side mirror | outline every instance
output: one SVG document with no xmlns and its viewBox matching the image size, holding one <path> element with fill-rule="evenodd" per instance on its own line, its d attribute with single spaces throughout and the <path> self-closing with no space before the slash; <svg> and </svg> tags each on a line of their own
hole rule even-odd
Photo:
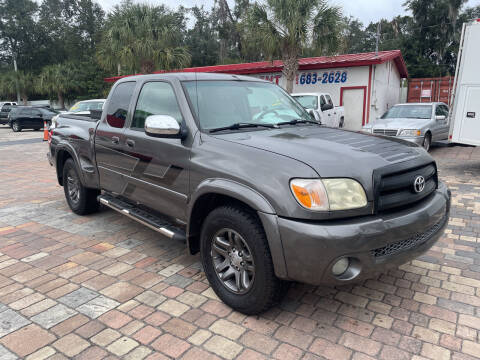
<svg viewBox="0 0 480 360">
<path fill-rule="evenodd" d="M 438 121 L 442 121 L 446 119 L 446 116 L 444 115 L 438 115 L 434 118 Z"/>
<path fill-rule="evenodd" d="M 146 135 L 161 137 L 179 137 L 181 132 L 180 126 L 176 119 L 170 116 L 166 115 L 151 115 L 146 118 L 144 127 Z"/>
<path fill-rule="evenodd" d="M 329 110 L 333 108 L 333 105 L 331 105 L 327 103 L 325 105 L 324 103 L 321 107 L 321 110 L 324 111 Z"/>
</svg>

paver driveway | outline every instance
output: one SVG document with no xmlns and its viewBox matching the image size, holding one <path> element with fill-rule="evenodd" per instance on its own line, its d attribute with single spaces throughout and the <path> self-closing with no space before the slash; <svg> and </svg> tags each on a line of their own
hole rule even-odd
<svg viewBox="0 0 480 360">
<path fill-rule="evenodd" d="M 113 211 L 104 210 L 88 217 L 79 217 L 69 211 L 64 200 L 63 189 L 56 184 L 54 169 L 48 165 L 45 156 L 47 144 L 38 142 L 6 143 L 10 130 L 0 127 L 0 359 L 59 359 L 64 358 L 95 359 L 105 358 L 152 359 L 180 358 L 200 360 L 217 358 L 340 359 L 470 359 L 480 355 L 480 152 L 473 148 L 459 147 L 434 149 L 433 154 L 439 162 L 441 178 L 448 183 L 453 193 L 452 212 L 447 234 L 423 257 L 376 279 L 353 286 L 334 288 L 319 288 L 295 284 L 282 304 L 259 317 L 247 317 L 232 310 L 218 301 L 209 287 L 201 270 L 198 256 L 188 256 L 183 244 L 173 242 Z M 28 132 L 23 137 L 35 137 Z"/>
</svg>

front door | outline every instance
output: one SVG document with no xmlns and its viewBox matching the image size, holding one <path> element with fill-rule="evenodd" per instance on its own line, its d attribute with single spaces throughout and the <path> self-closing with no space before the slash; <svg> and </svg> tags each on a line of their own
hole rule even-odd
<svg viewBox="0 0 480 360">
<path fill-rule="evenodd" d="M 161 81 L 152 81 L 144 84 L 140 92 L 130 127 L 125 130 L 125 153 L 129 155 L 130 159 L 134 159 L 132 172 L 127 177 L 127 185 L 125 194 L 128 198 L 171 217 L 183 221 L 187 218 L 185 213 L 188 187 L 188 165 L 190 149 L 184 145 L 181 139 L 177 138 L 152 137 L 145 133 L 144 126 L 146 118 L 151 115 L 167 115 L 172 117 L 182 124 L 184 120 L 177 102 L 174 90 L 170 83 Z"/>
<path fill-rule="evenodd" d="M 448 119 L 449 111 L 447 106 L 439 103 L 436 107 L 434 121 L 435 121 L 434 130 L 433 140 L 435 141 L 448 140 L 448 133 L 449 129 L 448 124 Z M 442 120 L 436 120 L 436 116 L 443 116 L 446 117 Z"/>
<path fill-rule="evenodd" d="M 102 118 L 97 128 L 95 138 L 95 147 L 96 161 L 100 179 L 100 188 L 116 194 L 123 194 L 126 182 L 125 175 L 130 172 L 128 165 L 129 157 L 123 152 L 125 140 L 124 132 L 127 119 L 132 114 L 129 110 L 136 82 L 122 82 L 114 88 L 107 102 L 106 113 Z"/>
<path fill-rule="evenodd" d="M 43 126 L 43 117 L 42 112 L 38 109 L 33 108 L 32 111 L 32 115 L 31 115 L 29 127 L 36 128 L 42 128 Z"/>
</svg>

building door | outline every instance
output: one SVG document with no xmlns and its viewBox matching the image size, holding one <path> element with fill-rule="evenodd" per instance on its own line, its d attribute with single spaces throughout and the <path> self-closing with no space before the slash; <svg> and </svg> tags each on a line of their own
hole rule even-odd
<svg viewBox="0 0 480 360">
<path fill-rule="evenodd" d="M 366 92 L 366 87 L 341 87 L 340 105 L 344 107 L 344 129 L 359 131 L 365 123 L 365 114 Z"/>
</svg>

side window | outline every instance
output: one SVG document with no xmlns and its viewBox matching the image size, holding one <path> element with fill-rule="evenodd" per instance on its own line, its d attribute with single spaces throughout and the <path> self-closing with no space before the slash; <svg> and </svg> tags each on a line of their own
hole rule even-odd
<svg viewBox="0 0 480 360">
<path fill-rule="evenodd" d="M 171 85 L 165 82 L 149 82 L 143 86 L 138 99 L 132 122 L 131 128 L 136 129 L 143 130 L 146 118 L 151 115 L 168 115 L 176 119 L 180 124 L 183 119 L 178 105 L 174 91 Z"/>
<path fill-rule="evenodd" d="M 109 125 L 115 128 L 122 128 L 124 127 L 130 102 L 135 88 L 136 82 L 125 82 L 118 85 L 115 89 L 110 99 L 108 106 L 106 120 Z"/>
<path fill-rule="evenodd" d="M 324 96 L 322 96 L 324 95 L 320 96 L 320 103 L 321 107 L 326 104 L 326 102 Z"/>
<path fill-rule="evenodd" d="M 440 105 L 437 105 L 436 108 L 435 115 L 437 116 L 444 115 L 444 114 Z"/>
<path fill-rule="evenodd" d="M 443 109 L 444 115 L 448 117 L 449 113 L 449 110 L 447 106 L 445 105 L 441 105 L 442 109 Z"/>
<path fill-rule="evenodd" d="M 328 94 L 327 96 L 326 94 L 326 97 L 328 104 L 333 106 L 333 102 Z"/>
</svg>

